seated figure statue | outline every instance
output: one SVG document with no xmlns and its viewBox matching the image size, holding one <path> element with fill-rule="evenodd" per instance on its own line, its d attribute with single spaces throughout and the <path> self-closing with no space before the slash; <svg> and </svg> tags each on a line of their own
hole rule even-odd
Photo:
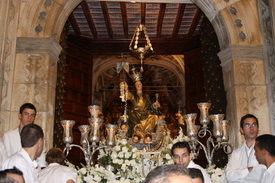
<svg viewBox="0 0 275 183">
<path fill-rule="evenodd" d="M 161 114 L 159 110 L 160 105 L 158 101 L 156 99 L 156 102 L 152 104 L 150 100 L 149 95 L 143 92 L 142 89 L 143 86 L 141 82 L 141 73 L 139 72 L 133 71 L 133 74 L 131 78 L 132 78 L 135 83 L 136 92 L 129 92 L 127 94 L 127 100 L 130 100 L 131 104 L 131 109 L 127 111 L 129 128 L 128 133 L 127 132 L 128 137 L 132 137 L 133 134 L 136 133 L 142 137 L 140 138 L 144 138 L 145 134 L 151 134 L 153 131 L 158 120 L 158 118 Z"/>
</svg>

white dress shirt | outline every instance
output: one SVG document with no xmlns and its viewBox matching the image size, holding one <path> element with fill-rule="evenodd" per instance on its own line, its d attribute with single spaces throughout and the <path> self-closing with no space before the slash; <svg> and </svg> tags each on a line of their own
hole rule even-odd
<svg viewBox="0 0 275 183">
<path fill-rule="evenodd" d="M 22 149 L 11 156 L 5 161 L 3 165 L 3 169 L 9 169 L 14 167 L 14 166 L 16 167 L 23 172 L 23 176 L 25 180 L 26 183 L 38 183 L 37 178 L 37 165 L 36 161 L 32 161 L 28 153 L 23 149 Z"/>
<path fill-rule="evenodd" d="M 228 163 L 226 169 L 226 177 L 228 182 L 231 183 L 237 183 L 244 182 L 243 179 L 248 176 L 248 177 L 253 176 L 255 177 L 256 173 L 249 172 L 247 168 L 250 167 L 256 167 L 260 166 L 254 154 L 255 153 L 254 146 L 253 144 L 249 149 L 247 146 L 245 141 L 244 144 L 238 148 L 233 151 L 231 155 Z M 256 180 L 250 180 L 250 182 L 248 183 L 259 183 L 258 180 L 254 179 Z M 255 168 L 254 172 L 255 171 L 258 170 L 262 169 L 261 168 L 257 169 Z"/>
<path fill-rule="evenodd" d="M 66 183 L 66 181 L 70 180 L 70 179 L 75 181 L 76 183 L 77 174 L 72 168 L 61 165 L 57 163 L 50 163 L 49 166 L 41 170 L 38 174 L 38 179 L 39 183 Z"/>
<path fill-rule="evenodd" d="M 13 130 L 7 131 L 9 132 L 4 133 L 3 138 L 4 139 L 2 139 L 7 151 L 8 156 L 10 156 L 17 152 L 21 149 L 22 149 L 21 140 L 19 129 L 19 127 L 18 127 Z M 45 154 L 46 154 L 44 150 L 41 155 L 37 158 L 37 162 L 40 168 L 45 167 L 46 167 Z"/>
<path fill-rule="evenodd" d="M 195 162 L 191 161 L 190 162 L 187 167 L 188 168 L 196 168 L 200 170 L 201 170 L 202 173 L 204 178 L 204 183 L 211 183 L 211 179 L 209 175 L 204 168 L 203 169 L 200 165 L 193 163 Z"/>
<path fill-rule="evenodd" d="M 20 136 L 19 127 L 18 127 L 13 130 L 11 130 L 5 133 L 4 134 L 2 139 L 7 151 L 8 156 L 10 156 L 18 151 L 22 148 L 21 144 L 21 140 Z"/>
<path fill-rule="evenodd" d="M 261 183 L 275 183 L 275 161 L 269 168 L 265 170 L 261 179 Z"/>
</svg>

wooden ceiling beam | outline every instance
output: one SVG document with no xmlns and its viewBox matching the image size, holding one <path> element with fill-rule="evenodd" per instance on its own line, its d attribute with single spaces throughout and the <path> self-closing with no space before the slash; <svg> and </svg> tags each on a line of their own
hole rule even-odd
<svg viewBox="0 0 275 183">
<path fill-rule="evenodd" d="M 165 13 L 166 5 L 166 3 L 161 3 L 160 6 L 159 14 L 158 18 L 157 27 L 157 38 L 161 38 L 161 34 L 163 21 Z"/>
<path fill-rule="evenodd" d="M 190 27 L 187 35 L 189 36 L 193 36 L 194 33 L 202 15 L 202 11 L 198 8 L 197 9 L 193 19 L 192 23 Z"/>
<path fill-rule="evenodd" d="M 97 39 L 98 38 L 98 34 L 96 30 L 96 28 L 93 21 L 89 8 L 89 7 L 86 1 L 82 1 L 81 6 L 85 16 L 87 20 L 88 25 L 92 33 L 94 39 Z"/>
<path fill-rule="evenodd" d="M 81 32 L 77 22 L 73 13 L 71 13 L 68 19 L 76 35 L 81 35 Z"/>
<path fill-rule="evenodd" d="M 125 38 L 128 38 L 129 35 L 128 34 L 129 30 L 128 25 L 128 20 L 126 7 L 126 3 L 124 2 L 120 2 L 121 12 L 123 25 L 124 33 Z"/>
<path fill-rule="evenodd" d="M 173 30 L 172 36 L 173 38 L 177 38 L 178 33 L 180 28 L 183 16 L 185 10 L 185 6 L 187 5 L 184 4 L 179 4 L 179 7 L 175 23 L 175 26 Z"/>
<path fill-rule="evenodd" d="M 104 18 L 106 25 L 107 30 L 109 37 L 109 38 L 113 38 L 113 33 L 110 19 L 109 15 L 106 1 L 100 1 L 101 7 L 102 7 L 102 11 L 104 16 Z"/>
<path fill-rule="evenodd" d="M 67 40 L 71 43 L 93 54 L 110 55 L 121 55 L 122 53 L 125 55 L 130 55 L 129 49 L 128 47 L 131 40 L 132 39 L 96 39 L 86 38 L 79 36 L 73 35 L 69 35 Z M 177 54 L 183 54 L 185 53 L 201 47 L 200 36 L 194 36 L 190 38 L 175 38 L 177 39 L 169 38 L 149 38 L 153 44 L 154 48 L 154 54 L 161 54 L 166 55 Z M 143 44 L 143 42 L 140 43 Z"/>
</svg>

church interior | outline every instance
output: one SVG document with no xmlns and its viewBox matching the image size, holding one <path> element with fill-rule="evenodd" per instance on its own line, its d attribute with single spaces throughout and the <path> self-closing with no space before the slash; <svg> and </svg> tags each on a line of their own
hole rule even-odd
<svg viewBox="0 0 275 183">
<path fill-rule="evenodd" d="M 125 109 L 125 103 L 120 100 L 120 83 L 124 81 L 128 84 L 130 91 L 134 90 L 134 83 L 129 76 L 127 69 L 118 68 L 119 64 L 127 63 L 130 68 L 143 68 L 142 79 L 144 91 L 148 93 L 153 102 L 157 93 L 161 112 L 173 137 L 177 136 L 179 131 L 179 123 L 176 117 L 177 111 L 182 111 L 183 115 L 191 113 L 200 113 L 197 103 L 204 102 L 211 102 L 210 114 L 224 114 L 226 119 L 230 120 L 229 131 L 229 141 L 235 148 L 244 141 L 239 131 L 239 120 L 244 114 L 251 113 L 257 116 L 262 124 L 260 128 L 260 133 L 275 133 L 274 98 L 275 91 L 274 26 L 274 0 L 191 0 L 121 1 L 109 0 L 105 1 L 83 0 L 46 0 L 42 1 L 30 0 L 22 1 L 10 0 L 0 2 L 0 22 L 3 22 L 4 29 L 0 30 L 1 40 L 1 95 L 1 128 L 0 135 L 18 125 L 17 115 L 19 106 L 26 102 L 31 102 L 37 107 L 38 113 L 36 121 L 45 130 L 45 148 L 58 147 L 63 148 L 61 120 L 76 120 L 73 130 L 74 144 L 79 144 L 81 136 L 78 126 L 88 124 L 89 115 L 88 106 L 95 105 L 101 106 L 104 124 L 117 124 Z M 142 34 L 138 44 L 146 44 L 145 34 L 149 37 L 153 50 L 144 60 L 129 51 L 136 29 L 141 24 L 145 26 L 147 32 Z M 84 161 L 83 153 L 78 149 L 74 149 L 70 152 L 69 159 L 76 164 Z M 201 153 L 198 163 L 204 166 L 206 161 Z M 217 161 L 228 161 L 221 152 Z M 195 124 L 200 124 L 198 117 Z"/>
</svg>

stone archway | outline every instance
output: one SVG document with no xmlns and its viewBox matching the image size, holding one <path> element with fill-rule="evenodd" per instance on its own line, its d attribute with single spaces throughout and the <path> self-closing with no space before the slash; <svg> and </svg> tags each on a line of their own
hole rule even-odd
<svg viewBox="0 0 275 183">
<path fill-rule="evenodd" d="M 0 55 L 1 61 L 1 110 L 0 114 L 1 124 L 1 136 L 4 131 L 15 128 L 18 124 L 17 114 L 19 106 L 23 103 L 28 101 L 33 103 L 37 106 L 38 114 L 36 122 L 42 126 L 45 132 L 46 146 L 48 148 L 52 146 L 55 86 L 56 78 L 56 64 L 61 48 L 58 43 L 65 22 L 72 11 L 82 0 L 70 0 L 66 1 L 60 0 L 53 1 L 49 0 L 42 1 L 32 0 L 24 1 L 16 0 L 0 1 L 1 10 L 0 15 L 3 29 L 0 31 L 1 39 Z M 228 102 L 227 113 L 233 124 L 231 134 L 235 136 L 239 136 L 237 122 L 244 113 L 253 113 L 259 117 L 260 121 L 266 121 L 266 125 L 260 128 L 261 133 L 269 133 L 270 129 L 269 108 L 267 98 L 267 90 L 262 49 L 262 45 L 261 32 L 258 25 L 257 2 L 247 0 L 241 1 L 233 0 L 229 1 L 211 0 L 193 0 L 194 3 L 199 6 L 209 19 L 216 31 L 219 40 L 221 51 L 219 55 L 221 59 L 227 93 L 227 98 Z M 234 145 L 240 144 L 241 139 L 238 138 L 232 141 Z"/>
<path fill-rule="evenodd" d="M 205 0 L 192 0 L 196 5 L 201 8 L 212 24 L 216 32 L 219 41 L 221 52 L 218 54 L 220 58 L 223 71 L 223 75 L 228 104 L 227 109 L 227 116 L 231 121 L 230 135 L 239 138 L 230 139 L 232 144 L 236 146 L 242 143 L 242 138 L 239 132 L 239 120 L 245 113 L 251 113 L 257 116 L 265 125 L 260 125 L 260 133 L 270 133 L 270 123 L 267 90 L 264 63 L 262 34 L 259 26 L 258 7 L 258 2 L 254 1 L 219 1 L 215 0 L 211 1 Z"/>
</svg>

